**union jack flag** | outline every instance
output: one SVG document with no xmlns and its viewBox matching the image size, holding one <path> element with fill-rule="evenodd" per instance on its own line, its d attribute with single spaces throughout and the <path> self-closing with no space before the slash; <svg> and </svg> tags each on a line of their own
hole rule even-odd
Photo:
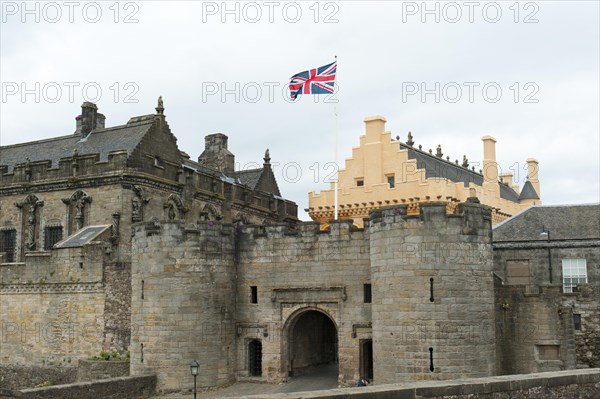
<svg viewBox="0 0 600 399">
<path fill-rule="evenodd" d="M 298 73 L 290 78 L 289 88 L 291 93 L 291 99 L 295 100 L 299 94 L 328 94 L 334 92 L 334 85 L 337 68 L 337 61 L 327 65 Z"/>
</svg>

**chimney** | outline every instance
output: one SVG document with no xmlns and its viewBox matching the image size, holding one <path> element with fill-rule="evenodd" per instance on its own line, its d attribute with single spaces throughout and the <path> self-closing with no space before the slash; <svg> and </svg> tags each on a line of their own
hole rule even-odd
<svg viewBox="0 0 600 399">
<path fill-rule="evenodd" d="M 227 149 L 228 143 L 228 138 L 225 134 L 219 133 L 208 135 L 205 138 L 205 149 L 202 154 L 198 158 L 198 162 L 206 167 L 228 173 L 234 172 L 234 166 L 235 156 Z"/>
<path fill-rule="evenodd" d="M 81 107 L 82 111 L 80 116 L 76 117 L 76 130 L 75 135 L 87 137 L 91 131 L 95 129 L 99 123 L 103 128 L 105 119 L 104 115 L 97 113 L 97 106 L 90 102 L 84 102 Z"/>
<path fill-rule="evenodd" d="M 541 195 L 539 178 L 538 174 L 539 170 L 538 161 L 533 158 L 529 158 L 526 160 L 527 164 L 527 170 L 528 178 L 530 182 L 535 190 L 539 198 L 541 199 Z"/>
<path fill-rule="evenodd" d="M 495 149 L 496 139 L 491 136 L 484 136 L 482 139 L 484 145 L 483 174 L 483 184 L 484 192 L 492 192 L 495 197 L 500 196 L 500 187 L 498 183 L 498 168 L 496 160 L 496 153 Z"/>
<path fill-rule="evenodd" d="M 382 116 L 377 115 L 373 116 L 364 118 L 364 121 L 366 129 L 366 143 L 379 142 L 381 139 L 381 134 L 384 134 L 386 119 Z"/>
<path fill-rule="evenodd" d="M 507 172 L 500 174 L 500 178 L 502 182 L 506 184 L 510 187 L 516 192 L 519 193 L 519 185 L 514 183 L 514 174 L 511 170 L 511 172 Z"/>
<path fill-rule="evenodd" d="M 95 129 L 104 129 L 105 127 L 105 122 L 106 118 L 104 114 L 98 113 L 97 114 L 97 120 Z"/>
</svg>

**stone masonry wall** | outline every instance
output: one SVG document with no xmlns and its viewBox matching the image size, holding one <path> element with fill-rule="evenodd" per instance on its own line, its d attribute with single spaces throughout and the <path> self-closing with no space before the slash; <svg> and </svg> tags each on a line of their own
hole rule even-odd
<svg viewBox="0 0 600 399">
<path fill-rule="evenodd" d="M 496 287 L 496 319 L 497 325 L 496 334 L 498 341 L 498 368 L 500 374 L 521 374 L 548 371 L 555 371 L 575 368 L 576 363 L 573 330 L 572 308 L 563 304 L 559 286 L 542 286 L 538 292 L 528 293 L 524 286 L 506 286 Z"/>
<path fill-rule="evenodd" d="M 418 217 L 407 216 L 406 206 L 390 207 L 372 213 L 369 228 L 373 297 L 374 378 L 379 383 L 431 379 L 451 379 L 495 375 L 495 348 L 493 304 L 494 298 L 492 273 L 491 220 L 489 208 L 477 204 L 465 203 L 458 208 L 459 214 L 446 215 L 446 203 L 420 203 L 421 213 Z"/>
<path fill-rule="evenodd" d="M 34 364 L 46 367 L 74 367 L 79 358 L 92 356 L 101 350 L 104 327 L 105 302 L 104 297 L 103 272 L 105 259 L 103 243 L 90 243 L 81 248 L 70 248 L 41 253 L 30 253 L 27 257 L 28 263 L 9 263 L 0 265 L 0 315 L 3 323 L 1 331 L 0 363 L 5 364 L 23 365 Z"/>
<path fill-rule="evenodd" d="M 364 285 L 371 283 L 369 265 L 369 241 L 364 231 L 351 229 L 351 221 L 332 222 L 330 231 L 320 231 L 318 222 L 301 223 L 296 230 L 283 226 L 247 227 L 239 236 L 240 260 L 238 270 L 237 293 L 237 355 L 236 372 L 239 377 L 248 376 L 248 342 L 257 338 L 262 344 L 262 379 L 275 382 L 287 379 L 292 363 L 290 342 L 296 342 L 302 337 L 292 338 L 292 327 L 300 316 L 310 311 L 318 312 L 332 320 L 337 331 L 339 370 L 339 382 L 343 384 L 354 384 L 359 377 L 360 345 L 361 339 L 371 339 L 371 303 L 364 303 Z M 257 303 L 251 303 L 251 286 L 257 287 Z M 305 351 L 312 354 L 312 349 L 306 346 Z M 303 353 L 297 353 L 297 360 L 302 357 Z"/>
<path fill-rule="evenodd" d="M 228 384 L 234 380 L 233 372 L 235 356 L 235 306 L 233 229 L 229 226 L 208 222 L 195 229 L 186 229 L 181 221 L 141 223 L 135 226 L 134 248 L 132 262 L 132 294 L 131 375 L 139 375 L 150 371 L 158 373 L 158 389 L 165 391 L 190 389 L 193 383 L 189 377 L 191 360 L 197 359 L 201 363 L 198 381 L 199 386 L 214 386 Z"/>
<path fill-rule="evenodd" d="M 550 372 L 525 375 L 518 375 L 465 379 L 457 381 L 421 382 L 381 385 L 373 385 L 366 387 L 338 389 L 286 394 L 270 394 L 245 396 L 251 399 L 361 399 L 365 398 L 374 399 L 510 399 L 594 399 L 600 398 L 600 368 L 590 370 L 573 370 L 558 372 Z"/>
</svg>

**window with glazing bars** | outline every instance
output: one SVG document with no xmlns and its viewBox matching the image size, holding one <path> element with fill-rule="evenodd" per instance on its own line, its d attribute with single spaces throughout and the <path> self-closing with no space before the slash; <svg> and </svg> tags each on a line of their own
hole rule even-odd
<svg viewBox="0 0 600 399">
<path fill-rule="evenodd" d="M 15 260 L 16 233 L 16 229 L 12 229 L 8 230 L 0 230 L 0 252 L 6 253 L 6 262 L 14 262 Z"/>
<path fill-rule="evenodd" d="M 45 228 L 45 239 L 44 250 L 50 250 L 57 243 L 62 240 L 63 230 L 62 226 L 53 226 Z"/>
</svg>

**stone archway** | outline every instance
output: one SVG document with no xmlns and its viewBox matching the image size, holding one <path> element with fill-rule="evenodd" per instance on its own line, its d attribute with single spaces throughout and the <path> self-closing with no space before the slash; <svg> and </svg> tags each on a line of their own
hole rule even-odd
<svg viewBox="0 0 600 399">
<path fill-rule="evenodd" d="M 320 366 L 331 365 L 338 368 L 338 329 L 330 315 L 319 309 L 313 308 L 305 308 L 290 317 L 284 329 L 283 366 L 287 376 L 297 376 Z"/>
</svg>

